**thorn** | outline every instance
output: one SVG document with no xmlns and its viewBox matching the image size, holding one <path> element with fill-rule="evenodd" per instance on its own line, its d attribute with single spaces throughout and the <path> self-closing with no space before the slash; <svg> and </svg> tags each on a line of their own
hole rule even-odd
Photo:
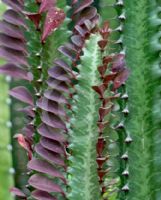
<svg viewBox="0 0 161 200">
<path fill-rule="evenodd" d="M 38 97 L 41 97 L 41 93 L 39 92 L 38 91 L 35 95 Z"/>
<path fill-rule="evenodd" d="M 41 64 L 40 66 L 37 67 L 38 70 L 41 70 L 42 68 Z"/>
<path fill-rule="evenodd" d="M 39 51 L 38 53 L 35 54 L 38 58 L 40 55 Z"/>
<path fill-rule="evenodd" d="M 34 108 L 33 106 L 32 111 L 34 111 L 35 113 L 36 109 L 35 106 Z"/>
<path fill-rule="evenodd" d="M 117 0 L 119 1 L 115 4 L 118 6 L 123 6 L 124 4 L 123 0 Z"/>
<path fill-rule="evenodd" d="M 36 82 L 40 83 L 44 82 L 43 81 L 41 78 L 36 81 Z"/>
<path fill-rule="evenodd" d="M 128 184 L 122 187 L 122 191 L 127 192 L 129 192 L 129 188 Z"/>
<path fill-rule="evenodd" d="M 126 18 L 125 13 L 122 13 L 118 18 L 121 20 L 125 20 Z"/>
<path fill-rule="evenodd" d="M 127 169 L 121 174 L 124 176 L 128 177 L 129 175 L 129 171 Z"/>
<path fill-rule="evenodd" d="M 14 168 L 10 168 L 9 171 L 10 174 L 15 174 L 15 169 Z"/>
<path fill-rule="evenodd" d="M 9 120 L 6 124 L 7 127 L 10 128 L 12 127 L 12 122 L 10 121 Z"/>
<path fill-rule="evenodd" d="M 13 149 L 12 145 L 10 144 L 7 145 L 7 150 L 10 151 L 14 150 Z"/>
<path fill-rule="evenodd" d="M 6 78 L 5 78 L 7 83 L 11 82 L 12 79 L 11 76 L 6 76 Z"/>
<path fill-rule="evenodd" d="M 127 107 L 121 112 L 124 113 L 125 115 L 129 114 L 129 111 Z"/>
<path fill-rule="evenodd" d="M 128 94 L 126 93 L 124 94 L 123 94 L 121 98 L 124 99 L 128 99 Z"/>
<path fill-rule="evenodd" d="M 114 31 L 118 31 L 122 32 L 123 30 L 123 26 L 121 25 L 115 29 L 114 30 Z"/>
<path fill-rule="evenodd" d="M 7 105 L 11 105 L 12 101 L 11 98 L 7 98 L 6 101 Z"/>
<path fill-rule="evenodd" d="M 126 162 L 128 159 L 128 154 L 126 153 L 122 155 L 121 159 L 125 160 Z"/>
<path fill-rule="evenodd" d="M 132 139 L 130 136 L 127 136 L 125 140 L 125 143 L 129 144 L 134 141 Z"/>
<path fill-rule="evenodd" d="M 116 129 L 123 129 L 125 127 L 123 122 L 120 122 L 116 127 Z"/>
</svg>

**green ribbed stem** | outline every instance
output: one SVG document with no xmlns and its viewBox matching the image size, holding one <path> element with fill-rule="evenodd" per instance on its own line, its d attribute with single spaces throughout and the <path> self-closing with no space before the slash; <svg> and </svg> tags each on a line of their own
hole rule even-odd
<svg viewBox="0 0 161 200">
<path fill-rule="evenodd" d="M 101 61 L 101 57 L 99 49 L 97 43 L 100 39 L 100 35 L 92 35 L 86 43 L 84 50 L 83 49 L 84 54 L 81 58 L 81 63 L 78 67 L 80 71 L 80 75 L 78 79 L 78 85 L 76 86 L 77 94 L 75 97 L 76 102 L 76 106 L 73 105 L 74 114 L 71 120 L 72 126 L 73 128 L 71 134 L 70 143 L 70 147 L 72 151 L 72 156 L 68 158 L 71 162 L 69 170 L 70 175 L 69 178 L 69 187 L 72 189 L 68 196 L 68 200 L 99 200 L 100 196 L 97 171 L 96 154 L 96 144 L 98 136 L 97 128 L 98 114 L 99 102 L 98 97 L 96 93 L 92 88 L 92 86 L 97 85 L 99 80 L 99 74 L 97 68 Z"/>
<path fill-rule="evenodd" d="M 130 190 L 127 194 L 127 200 L 144 200 L 146 199 L 151 200 L 155 200 L 155 194 L 151 195 L 154 191 L 154 187 L 159 187 L 155 180 L 153 182 L 151 178 L 154 172 L 154 150 L 154 136 L 158 134 L 156 130 L 158 127 L 154 124 L 154 120 L 152 112 L 155 101 L 154 92 L 157 86 L 157 77 L 154 76 L 153 71 L 153 64 L 155 60 L 153 48 L 152 50 L 150 43 L 154 30 L 150 23 L 151 12 L 155 7 L 155 1 L 145 0 L 139 0 L 141 1 L 133 0 L 126 0 L 125 2 L 126 17 L 124 35 L 124 43 L 126 50 L 126 58 L 127 66 L 131 69 L 131 74 L 127 83 L 127 89 L 129 96 L 129 108 L 130 114 L 126 124 L 127 129 L 133 138 L 134 141 L 131 145 L 128 152 L 129 156 L 129 170 L 130 174 L 129 179 L 129 186 Z"/>
<path fill-rule="evenodd" d="M 11 124 L 10 119 L 9 107 L 7 103 L 9 86 L 4 77 L 0 76 L 1 93 L 0 98 L 0 125 L 1 129 L 0 134 L 0 150 L 1 154 L 0 163 L 0 200 L 5 200 L 3 199 L 9 200 L 13 200 L 13 198 L 10 192 L 9 191 L 12 186 L 13 188 L 13 173 L 11 172 L 14 172 L 12 166 L 12 155 L 10 149 L 12 147 L 11 145 L 10 122 Z"/>
</svg>

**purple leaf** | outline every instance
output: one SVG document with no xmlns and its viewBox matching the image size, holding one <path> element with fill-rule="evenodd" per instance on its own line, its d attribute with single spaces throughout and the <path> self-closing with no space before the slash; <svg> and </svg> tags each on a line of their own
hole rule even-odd
<svg viewBox="0 0 161 200">
<path fill-rule="evenodd" d="M 0 21 L 0 28 L 1 32 L 11 37 L 19 39 L 24 41 L 25 40 L 23 32 L 19 29 L 19 27 L 5 21 Z"/>
<path fill-rule="evenodd" d="M 70 80 L 69 76 L 65 70 L 59 66 L 55 66 L 51 68 L 48 70 L 48 72 L 49 76 L 58 80 L 70 82 Z"/>
<path fill-rule="evenodd" d="M 56 90 L 47 90 L 46 92 L 45 90 L 44 96 L 48 99 L 56 102 L 61 103 L 67 104 L 68 102 L 66 98 L 64 97 L 62 93 Z"/>
<path fill-rule="evenodd" d="M 32 80 L 32 76 L 26 71 L 19 67 L 13 64 L 7 63 L 9 64 L 6 64 L 0 67 L 0 73 L 3 74 L 8 75 L 14 78 L 27 80 L 31 81 Z"/>
<path fill-rule="evenodd" d="M 32 192 L 31 196 L 35 199 L 38 200 L 56 200 L 58 199 L 54 197 L 47 192 L 39 190 L 34 190 L 36 191 Z"/>
<path fill-rule="evenodd" d="M 126 65 L 125 62 L 125 55 L 123 54 L 119 54 L 115 56 L 112 64 L 112 71 L 115 72 L 119 72 L 119 71 L 124 69 Z"/>
<path fill-rule="evenodd" d="M 62 116 L 66 116 L 66 114 L 64 110 L 61 105 L 60 106 L 57 102 L 49 100 L 45 98 L 42 98 L 37 101 L 37 106 L 43 110 L 48 111 L 46 112 L 50 112 L 57 115 Z"/>
<path fill-rule="evenodd" d="M 10 90 L 9 94 L 13 97 L 14 97 L 19 100 L 23 102 L 27 103 L 32 106 L 34 105 L 32 96 L 31 94 L 25 87 L 19 86 L 20 87 L 16 87 L 11 90 Z"/>
<path fill-rule="evenodd" d="M 24 8 L 22 4 L 18 3 L 20 2 L 16 0 L 12 1 L 14 0 L 2 0 L 2 2 L 3 2 L 9 6 L 10 7 L 14 9 L 12 10 L 15 10 L 19 12 L 22 12 L 23 8 Z"/>
<path fill-rule="evenodd" d="M 61 133 L 63 132 L 59 130 L 61 129 L 55 129 L 46 125 L 47 124 L 42 124 L 38 127 L 38 131 L 41 136 L 54 140 L 60 142 L 66 142 L 66 138 L 64 134 Z"/>
<path fill-rule="evenodd" d="M 62 146 L 59 142 L 55 141 L 52 140 L 44 137 L 42 137 L 40 141 L 41 145 L 48 150 L 55 152 L 59 154 L 64 154 L 65 152 L 64 148 Z"/>
<path fill-rule="evenodd" d="M 81 25 L 85 22 L 84 21 L 88 20 L 92 21 L 90 20 L 93 19 L 97 14 L 97 9 L 93 7 L 89 7 L 85 9 L 81 12 L 78 22 L 77 20 L 77 24 L 79 25 Z"/>
<path fill-rule="evenodd" d="M 55 30 L 62 24 L 65 18 L 65 14 L 64 11 L 59 9 L 55 7 L 51 7 L 48 12 L 46 17 L 44 26 L 43 31 L 42 38 L 42 42 L 45 42 L 46 38 Z"/>
<path fill-rule="evenodd" d="M 81 11 L 85 8 L 89 6 L 93 3 L 93 0 L 85 0 L 87 1 L 83 1 L 79 4 L 78 8 L 75 9 L 74 14 L 76 14 Z"/>
<path fill-rule="evenodd" d="M 54 114 L 47 112 L 44 111 L 42 114 L 41 118 L 44 123 L 54 128 L 58 128 L 66 130 L 66 128 L 65 124 L 61 119 L 60 117 Z"/>
<path fill-rule="evenodd" d="M 52 152 L 44 148 L 41 144 L 37 144 L 35 147 L 35 151 L 43 158 L 53 164 L 59 165 L 65 167 L 65 165 L 64 161 L 59 154 Z"/>
<path fill-rule="evenodd" d="M 22 27 L 27 28 L 24 20 L 22 16 L 21 16 L 15 11 L 11 9 L 8 10 L 4 13 L 3 18 L 4 20 L 11 24 L 19 26 L 24 26 Z"/>
<path fill-rule="evenodd" d="M 42 0 L 41 5 L 39 11 L 39 13 L 45 12 L 49 10 L 51 8 L 55 7 L 56 1 L 57 0 Z"/>
<path fill-rule="evenodd" d="M 70 49 L 64 46 L 60 46 L 58 49 L 58 51 L 62 53 L 63 55 L 67 56 L 70 60 L 75 61 L 76 59 L 76 53 Z"/>
<path fill-rule="evenodd" d="M 27 106 L 29 107 L 25 107 L 17 110 L 24 113 L 28 116 L 32 118 L 36 117 L 35 116 L 35 112 L 33 110 L 33 106 Z"/>
<path fill-rule="evenodd" d="M 117 76 L 114 81 L 113 89 L 115 90 L 119 88 L 121 85 L 125 83 L 125 82 L 128 78 L 130 71 L 127 69 L 125 69 L 121 71 Z"/>
<path fill-rule="evenodd" d="M 50 176 L 55 177 L 61 178 L 66 184 L 66 181 L 63 175 L 56 169 L 54 169 L 54 166 L 43 160 L 37 159 L 33 159 L 30 161 L 29 162 L 27 166 L 28 168 L 36 171 L 39 172 L 50 175 Z"/>
<path fill-rule="evenodd" d="M 77 30 L 78 34 L 84 38 L 88 32 L 88 31 L 83 28 L 79 25 L 76 25 L 74 28 L 76 32 Z"/>
<path fill-rule="evenodd" d="M 29 184 L 35 188 L 39 190 L 45 191 L 50 193 L 55 192 L 61 193 L 64 194 L 63 190 L 58 185 L 54 184 L 52 180 L 48 179 L 48 178 L 41 175 L 33 175 L 29 180 Z"/>
<path fill-rule="evenodd" d="M 32 141 L 33 136 L 35 129 L 33 125 L 29 124 L 27 125 L 25 125 L 27 126 L 22 129 L 22 133 L 24 133 L 26 138 L 31 141 Z"/>
<path fill-rule="evenodd" d="M 77 35 L 75 35 L 71 37 L 71 39 L 74 45 L 79 46 L 77 47 L 82 47 L 84 45 L 84 41 L 81 36 Z"/>
<path fill-rule="evenodd" d="M 52 88 L 53 89 L 63 92 L 68 93 L 70 93 L 68 86 L 66 82 L 57 80 L 52 78 L 49 78 L 47 81 L 48 86 Z"/>
<path fill-rule="evenodd" d="M 8 61 L 12 63 L 17 63 L 15 64 L 23 65 L 27 66 L 28 65 L 27 60 L 23 52 L 14 50 L 7 47 L 2 47 L 1 45 L 0 50 L 0 57 L 4 58 Z"/>
<path fill-rule="evenodd" d="M 19 197 L 26 198 L 26 195 L 19 189 L 14 187 L 10 189 L 10 192 Z"/>
<path fill-rule="evenodd" d="M 22 40 L 17 39 L 6 35 L 2 33 L 0 33 L 0 45 L 3 46 L 10 48 L 14 50 L 16 50 L 21 51 L 26 54 L 27 52 L 27 51 L 25 46 L 23 41 L 22 43 Z"/>
<path fill-rule="evenodd" d="M 67 63 L 60 59 L 56 59 L 54 62 L 54 63 L 64 69 L 65 71 L 72 72 L 71 68 L 70 67 Z"/>
</svg>

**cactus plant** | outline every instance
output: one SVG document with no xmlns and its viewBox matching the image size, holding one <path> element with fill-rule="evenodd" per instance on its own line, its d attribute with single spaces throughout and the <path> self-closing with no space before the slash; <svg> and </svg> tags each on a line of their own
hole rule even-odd
<svg viewBox="0 0 161 200">
<path fill-rule="evenodd" d="M 13 1 L 9 0 L 2 1 L 12 8 L 6 11 L 0 24 L 2 43 L 0 50 L 0 55 L 9 62 L 0 68 L 0 72 L 22 80 L 19 85 L 11 89 L 9 93 L 13 97 L 23 102 L 24 107 L 20 110 L 26 114 L 25 124 L 21 131 L 15 134 L 19 144 L 26 150 L 28 158 L 27 171 L 28 179 L 26 187 L 13 187 L 10 191 L 21 199 L 53 200 L 57 199 L 80 200 L 141 200 L 145 199 L 154 200 L 159 200 L 160 196 L 160 127 L 160 60 L 159 56 L 160 46 L 159 42 L 160 34 L 159 30 L 160 20 L 159 16 L 160 12 L 159 2 L 155 0 L 126 1 L 120 0 L 98 1 L 88 0 L 82 1 L 74 0 L 70 1 L 42 0 Z"/>
</svg>

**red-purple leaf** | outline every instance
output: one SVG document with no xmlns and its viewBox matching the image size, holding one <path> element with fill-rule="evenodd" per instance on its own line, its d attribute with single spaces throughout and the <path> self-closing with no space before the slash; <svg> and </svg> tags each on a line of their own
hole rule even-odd
<svg viewBox="0 0 161 200">
<path fill-rule="evenodd" d="M 61 129 L 55 129 L 46 125 L 47 124 L 42 124 L 38 127 L 38 131 L 41 136 L 57 141 L 61 142 L 65 142 L 66 141 L 66 137 L 65 136 L 60 130 Z"/>
<path fill-rule="evenodd" d="M 58 199 L 54 197 L 47 192 L 39 190 L 34 190 L 36 191 L 32 192 L 31 196 L 35 199 L 38 200 L 56 200 Z"/>
<path fill-rule="evenodd" d="M 93 86 L 92 88 L 99 94 L 100 98 L 103 98 L 104 93 L 107 87 L 103 84 L 99 86 Z"/>
<path fill-rule="evenodd" d="M 105 77 L 104 76 L 107 69 L 107 65 L 101 65 L 103 66 L 99 66 L 98 68 L 99 74 L 100 72 L 101 77 Z"/>
<path fill-rule="evenodd" d="M 0 67 L 0 73 L 3 74 L 8 75 L 14 78 L 27 80 L 31 81 L 32 80 L 32 76 L 26 71 L 19 67 L 13 64 L 7 63 L 9 64 L 6 64 Z"/>
<path fill-rule="evenodd" d="M 11 9 L 10 9 L 6 11 L 3 16 L 3 19 L 9 23 L 14 25 L 21 26 L 25 27 L 26 29 L 26 25 L 22 16 L 21 16 L 15 11 Z"/>
<path fill-rule="evenodd" d="M 115 99 L 119 98 L 120 97 L 120 93 L 117 94 L 113 95 L 115 96 L 109 96 L 103 100 L 103 105 L 104 107 L 110 102 Z"/>
<path fill-rule="evenodd" d="M 104 77 L 103 81 L 105 85 L 108 85 L 110 81 L 113 81 L 117 75 L 117 73 L 110 73 L 112 74 L 108 74 Z"/>
<path fill-rule="evenodd" d="M 66 181 L 64 177 L 58 170 L 54 168 L 54 166 L 43 160 L 37 159 L 33 159 L 30 161 L 29 162 L 27 166 L 28 168 L 42 173 L 47 174 L 53 177 L 56 177 L 61 178 L 66 184 Z"/>
<path fill-rule="evenodd" d="M 109 23 L 107 20 L 105 23 L 104 21 L 104 24 L 102 28 L 100 30 L 100 34 L 101 34 L 103 39 L 107 39 L 110 33 L 111 29 L 110 30 L 109 26 L 110 28 Z"/>
<path fill-rule="evenodd" d="M 26 198 L 26 195 L 19 189 L 14 187 L 10 189 L 10 192 L 19 197 Z"/>
<path fill-rule="evenodd" d="M 65 124 L 61 119 L 60 117 L 52 113 L 46 112 L 44 111 L 42 114 L 41 118 L 44 123 L 54 128 L 58 128 L 66 130 L 66 128 Z"/>
<path fill-rule="evenodd" d="M 43 30 L 42 38 L 42 42 L 45 42 L 46 38 L 55 30 L 62 24 L 65 18 L 65 14 L 64 11 L 54 7 L 51 7 L 48 12 L 46 17 L 45 24 Z"/>
<path fill-rule="evenodd" d="M 104 138 L 103 137 L 99 137 L 98 140 L 96 148 L 97 146 L 96 150 L 97 148 L 97 153 L 100 157 L 101 156 L 105 146 L 106 142 Z"/>
<path fill-rule="evenodd" d="M 58 141 L 54 141 L 50 139 L 43 137 L 42 137 L 40 141 L 41 145 L 45 148 L 49 150 L 60 154 L 64 154 L 65 153 L 64 149 L 60 143 Z"/>
<path fill-rule="evenodd" d="M 63 190 L 58 185 L 54 184 L 52 180 L 51 180 L 46 177 L 39 175 L 34 175 L 30 177 L 29 182 L 30 185 L 39 190 L 45 191 L 50 193 L 55 192 L 56 192 L 64 194 Z"/>
<path fill-rule="evenodd" d="M 16 87 L 11 90 L 10 90 L 9 94 L 19 100 L 23 102 L 28 103 L 28 104 L 33 106 L 34 105 L 32 95 L 30 93 L 25 87 L 19 86 L 20 87 Z"/>
<path fill-rule="evenodd" d="M 108 41 L 106 40 L 100 40 L 98 43 L 98 44 L 102 51 L 103 49 L 104 51 L 104 49 L 107 45 Z"/>
<path fill-rule="evenodd" d="M 18 142 L 20 145 L 21 146 L 25 149 L 28 153 L 29 160 L 31 160 L 32 156 L 32 151 L 30 143 L 29 143 L 25 137 L 21 134 L 17 134 L 13 137 L 16 138 L 17 138 Z"/>
<path fill-rule="evenodd" d="M 62 157 L 58 154 L 54 152 L 48 150 L 44 148 L 41 144 L 37 144 L 35 147 L 35 151 L 43 158 L 53 164 L 59 165 L 65 167 L 65 164 L 63 158 L 60 158 Z"/>
<path fill-rule="evenodd" d="M 113 106 L 111 104 L 111 106 L 107 108 L 102 108 L 104 107 L 99 108 L 99 113 L 100 121 L 102 121 L 107 114 L 111 111 Z"/>
<path fill-rule="evenodd" d="M 32 21 L 33 21 L 33 22 L 38 30 L 39 26 L 41 19 L 41 15 L 38 13 L 34 13 L 24 12 L 25 15 Z"/>
<path fill-rule="evenodd" d="M 39 8 L 39 13 L 45 12 L 54 7 L 55 7 L 56 1 L 57 0 L 42 0 L 41 3 L 40 10 Z"/>
</svg>

